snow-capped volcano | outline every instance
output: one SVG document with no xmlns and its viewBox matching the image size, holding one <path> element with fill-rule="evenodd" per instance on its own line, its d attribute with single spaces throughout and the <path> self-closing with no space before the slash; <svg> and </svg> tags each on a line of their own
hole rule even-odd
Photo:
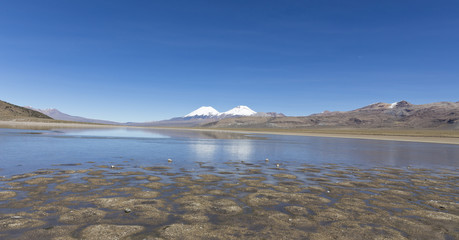
<svg viewBox="0 0 459 240">
<path fill-rule="evenodd" d="M 221 114 L 217 111 L 217 110 L 210 106 L 203 106 L 184 116 L 185 117 L 215 117 Z"/>
<path fill-rule="evenodd" d="M 255 114 L 258 112 L 253 111 L 253 110 L 246 106 L 241 106 L 243 105 L 239 106 L 238 106 L 230 110 L 223 113 L 221 113 L 221 115 L 232 116 L 250 116 Z"/>
<path fill-rule="evenodd" d="M 184 116 L 186 118 L 221 118 L 239 116 L 250 116 L 256 114 L 256 112 L 246 106 L 238 106 L 228 111 L 220 113 L 217 110 L 210 106 L 203 106 Z"/>
</svg>

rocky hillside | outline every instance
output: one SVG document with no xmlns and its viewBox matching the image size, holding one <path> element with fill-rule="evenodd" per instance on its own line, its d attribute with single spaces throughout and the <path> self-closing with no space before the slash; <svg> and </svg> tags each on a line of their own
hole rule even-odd
<svg viewBox="0 0 459 240">
<path fill-rule="evenodd" d="M 15 120 L 26 121 L 47 120 L 51 120 L 52 118 L 42 113 L 26 108 L 11 104 L 0 100 L 0 120 L 6 121 Z"/>
<path fill-rule="evenodd" d="M 325 112 L 303 117 L 247 117 L 223 119 L 203 125 L 204 127 L 217 128 L 430 128 L 459 129 L 459 102 L 442 102 L 420 105 L 411 104 L 405 101 L 401 101 L 393 104 L 383 103 L 376 103 L 355 110 L 343 112 Z"/>
</svg>

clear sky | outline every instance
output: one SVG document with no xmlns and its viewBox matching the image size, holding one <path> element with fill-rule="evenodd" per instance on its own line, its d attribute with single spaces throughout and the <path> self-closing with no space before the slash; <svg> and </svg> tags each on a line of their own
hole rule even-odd
<svg viewBox="0 0 459 240">
<path fill-rule="evenodd" d="M 198 1 L 140 0 L 122 1 L 2 0 L 0 4 L 0 99 L 22 106 L 29 105 L 38 108 L 57 108 L 65 113 L 86 117 L 119 121 L 143 121 L 160 120 L 184 115 L 203 105 L 226 111 L 238 105 L 246 105 L 259 112 L 280 112 L 290 115 L 306 115 L 327 110 L 350 110 L 376 102 L 392 102 L 404 100 L 417 104 L 440 101 L 459 101 L 459 0 L 445 0 L 361 0 L 357 1 L 323 0 Z"/>
</svg>

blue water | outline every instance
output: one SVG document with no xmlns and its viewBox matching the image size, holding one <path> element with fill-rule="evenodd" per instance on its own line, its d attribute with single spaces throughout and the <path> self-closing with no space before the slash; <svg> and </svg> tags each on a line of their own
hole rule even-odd
<svg viewBox="0 0 459 240">
<path fill-rule="evenodd" d="M 270 159 L 269 164 L 279 163 L 283 166 L 299 166 L 303 164 L 321 165 L 328 164 L 337 164 L 344 166 L 365 168 L 380 167 L 446 169 L 457 169 L 459 165 L 459 145 L 370 140 L 335 138 L 273 135 L 247 135 L 234 133 L 168 130 L 132 129 L 117 128 L 115 129 L 76 129 L 30 130 L 0 129 L 0 175 L 7 176 L 34 171 L 39 169 L 70 168 L 86 168 L 89 164 L 122 166 L 127 169 L 147 166 L 167 164 L 167 159 L 171 158 L 175 166 L 192 167 L 198 162 L 203 162 L 224 168 L 224 162 L 233 161 L 243 161 L 247 163 L 264 163 L 266 158 Z"/>
</svg>

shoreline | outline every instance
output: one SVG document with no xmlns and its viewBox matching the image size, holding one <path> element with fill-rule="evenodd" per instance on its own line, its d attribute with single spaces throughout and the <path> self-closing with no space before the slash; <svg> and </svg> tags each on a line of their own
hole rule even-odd
<svg viewBox="0 0 459 240">
<path fill-rule="evenodd" d="M 271 131 L 268 129 L 217 129 L 195 128 L 167 127 L 151 127 L 135 126 L 113 125 L 109 125 L 86 123 L 43 122 L 32 122 L 0 121 L 0 128 L 30 129 L 37 130 L 43 130 L 55 128 L 126 128 L 149 129 L 176 130 L 214 132 L 222 132 L 246 134 L 255 134 L 278 135 L 297 136 L 320 137 L 346 138 L 353 139 L 379 140 L 388 141 L 420 142 L 425 143 L 450 144 L 459 145 L 459 137 L 455 137 L 432 135 L 432 133 L 435 134 L 435 130 L 403 130 L 405 134 L 397 135 L 378 130 L 378 133 L 372 133 L 370 129 L 346 129 L 347 133 L 343 133 L 341 129 L 310 129 L 312 130 L 299 129 L 295 132 L 294 130 L 274 129 Z M 418 136 L 409 136 L 411 132 L 416 134 Z M 422 132 L 429 132 L 430 135 L 423 134 Z M 390 131 L 397 131 L 395 130 L 387 130 Z"/>
<path fill-rule="evenodd" d="M 447 144 L 452 144 L 459 145 L 459 138 L 449 137 L 439 137 L 427 136 L 423 137 L 417 136 L 400 136 L 394 135 L 358 134 L 352 134 L 330 133 L 300 133 L 280 132 L 258 131 L 244 131 L 244 133 L 253 133 L 264 134 L 281 135 L 298 136 L 321 137 L 342 138 L 355 139 L 374 140 L 393 141 L 416 142 L 428 143 Z"/>
<path fill-rule="evenodd" d="M 114 125 L 96 124 L 92 123 L 64 122 L 33 122 L 13 121 L 0 121 L 0 128 L 24 129 L 35 130 L 43 130 L 55 128 L 112 128 L 127 127 L 129 126 Z"/>
<path fill-rule="evenodd" d="M 146 127 L 152 129 L 165 129 L 174 130 L 197 131 L 215 131 L 231 133 L 250 134 L 277 135 L 297 136 L 320 137 L 342 138 L 357 139 L 372 140 L 395 141 L 414 142 L 429 143 L 446 144 L 450 144 L 459 145 L 459 137 L 452 137 L 430 136 L 410 136 L 388 135 L 368 134 L 336 133 L 326 133 L 304 132 L 271 131 L 262 131 L 243 129 L 236 129 L 232 130 L 226 129 L 213 129 L 191 128 L 153 127 Z"/>
</svg>

